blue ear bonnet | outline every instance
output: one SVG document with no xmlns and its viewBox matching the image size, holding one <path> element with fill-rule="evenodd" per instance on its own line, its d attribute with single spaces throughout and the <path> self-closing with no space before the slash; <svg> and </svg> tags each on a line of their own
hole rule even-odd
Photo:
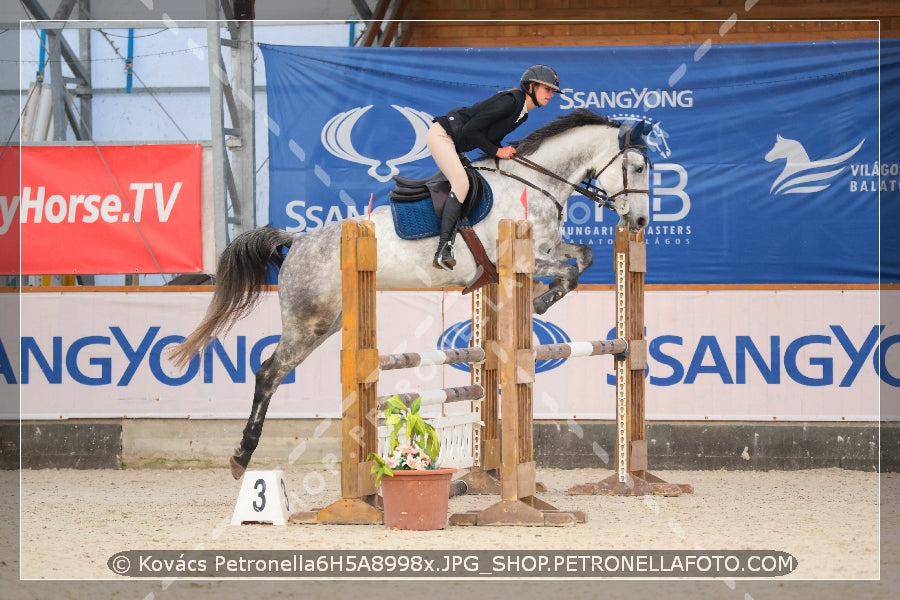
<svg viewBox="0 0 900 600">
<path fill-rule="evenodd" d="M 641 152 L 641 153 L 650 165 L 650 159 L 648 153 L 648 148 L 647 137 L 651 132 L 653 128 L 653 123 L 649 123 L 642 120 L 630 127 L 626 124 L 621 124 L 618 134 L 618 142 L 620 150 L 624 151 L 626 147 L 630 149 L 635 149 Z"/>
</svg>

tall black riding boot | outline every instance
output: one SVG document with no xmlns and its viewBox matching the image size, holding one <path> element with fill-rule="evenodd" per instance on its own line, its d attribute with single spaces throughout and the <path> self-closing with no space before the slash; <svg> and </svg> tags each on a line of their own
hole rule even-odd
<svg viewBox="0 0 900 600">
<path fill-rule="evenodd" d="M 433 264 L 434 268 L 442 268 L 446 270 L 452 270 L 456 263 L 453 251 L 453 245 L 462 209 L 462 205 L 457 199 L 452 191 L 448 196 L 443 209 L 440 233 L 439 245 L 434 257 Z"/>
</svg>

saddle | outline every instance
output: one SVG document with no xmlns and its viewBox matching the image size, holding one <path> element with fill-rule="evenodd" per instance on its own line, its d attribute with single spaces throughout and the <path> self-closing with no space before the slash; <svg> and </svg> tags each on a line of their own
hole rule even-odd
<svg viewBox="0 0 900 600">
<path fill-rule="evenodd" d="M 421 179 L 410 178 L 397 175 L 393 177 L 396 186 L 390 193 L 390 197 L 400 202 L 420 200 L 431 197 L 436 216 L 440 216 L 450 191 L 450 182 L 442 172 L 438 172 L 431 176 Z M 480 204 L 483 196 L 483 180 L 469 165 L 465 165 L 465 169 L 469 183 L 469 191 L 464 201 L 461 219 L 463 219 Z"/>
<path fill-rule="evenodd" d="M 464 224 L 470 214 L 480 213 L 478 220 L 483 217 L 486 211 L 479 211 L 480 206 L 485 195 L 485 182 L 467 161 L 463 162 L 469 182 L 469 191 L 463 203 L 460 220 L 459 231 L 473 255 L 477 265 L 476 276 L 463 290 L 463 295 L 499 280 L 495 265 L 489 259 L 482 243 L 471 224 Z M 409 202 L 422 201 L 430 197 L 435 214 L 439 220 L 450 192 L 450 182 L 441 171 L 427 178 L 417 179 L 397 175 L 393 177 L 396 186 L 389 194 L 393 202 Z"/>
</svg>

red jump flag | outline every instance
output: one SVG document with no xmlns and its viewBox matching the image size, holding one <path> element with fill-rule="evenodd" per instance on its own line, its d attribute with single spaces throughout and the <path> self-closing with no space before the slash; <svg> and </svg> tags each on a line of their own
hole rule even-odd
<svg viewBox="0 0 900 600">
<path fill-rule="evenodd" d="M 520 197 L 520 201 L 524 208 L 525 212 L 525 220 L 529 219 L 528 218 L 528 206 L 527 187 L 523 187 L 522 193 Z"/>
</svg>

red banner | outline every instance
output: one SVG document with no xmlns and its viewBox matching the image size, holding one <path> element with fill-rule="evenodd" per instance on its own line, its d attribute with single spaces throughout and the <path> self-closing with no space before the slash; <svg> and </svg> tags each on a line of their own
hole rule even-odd
<svg viewBox="0 0 900 600">
<path fill-rule="evenodd" d="M 201 242 L 201 146 L 194 144 L 178 145 L 106 146 L 46 146 L 21 148 L 21 190 L 14 198 L 6 186 L 0 191 L 0 272 L 16 273 L 17 266 L 10 253 L 14 224 L 21 222 L 21 274 L 65 274 L 174 273 L 197 272 L 202 269 Z M 0 171 L 5 176 L 8 165 L 5 156 L 0 163 Z"/>
<path fill-rule="evenodd" d="M 19 248 L 20 232 L 18 220 L 17 206 L 19 198 L 19 164 L 20 150 L 18 146 L 8 146 L 0 148 L 0 275 L 14 275 L 19 273 Z"/>
</svg>

